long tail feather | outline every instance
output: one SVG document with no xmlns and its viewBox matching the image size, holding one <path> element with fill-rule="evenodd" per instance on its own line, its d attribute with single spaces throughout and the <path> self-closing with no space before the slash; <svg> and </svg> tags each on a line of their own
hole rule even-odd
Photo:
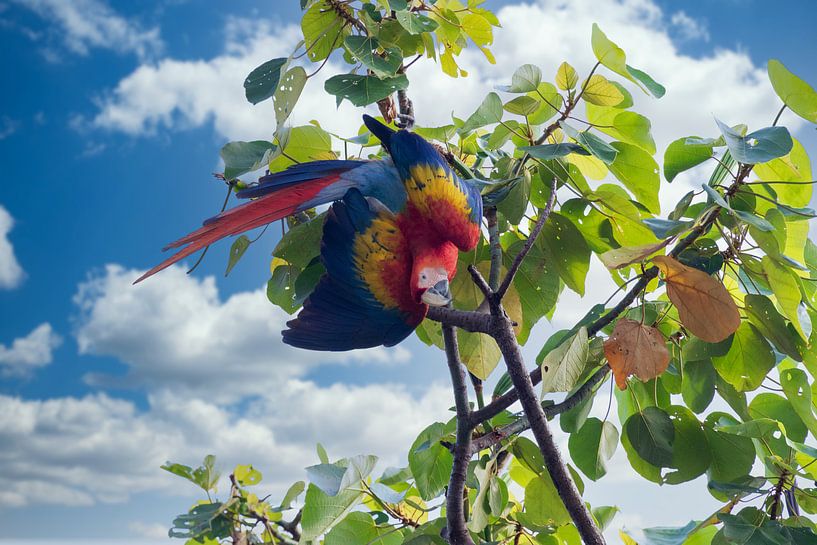
<svg viewBox="0 0 817 545">
<path fill-rule="evenodd" d="M 151 269 L 133 283 L 138 283 L 199 250 L 223 238 L 241 233 L 281 219 L 298 211 L 299 207 L 314 197 L 323 189 L 340 179 L 336 171 L 331 175 L 317 179 L 303 180 L 281 186 L 277 191 L 271 192 L 262 197 L 233 208 L 205 221 L 201 228 L 167 245 L 164 249 L 181 248 L 177 253 Z"/>
</svg>

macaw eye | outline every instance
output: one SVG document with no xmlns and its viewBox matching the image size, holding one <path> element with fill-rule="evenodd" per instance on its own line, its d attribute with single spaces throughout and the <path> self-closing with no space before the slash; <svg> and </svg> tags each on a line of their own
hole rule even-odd
<svg viewBox="0 0 817 545">
<path fill-rule="evenodd" d="M 425 273 L 423 273 L 420 275 L 420 279 L 424 281 L 425 279 L 426 281 L 427 277 Z"/>
</svg>

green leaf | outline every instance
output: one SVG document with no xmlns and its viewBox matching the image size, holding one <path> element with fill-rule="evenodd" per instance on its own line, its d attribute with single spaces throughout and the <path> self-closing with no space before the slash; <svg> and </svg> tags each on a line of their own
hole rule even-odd
<svg viewBox="0 0 817 545">
<path fill-rule="evenodd" d="M 584 131 L 580 132 L 575 129 L 564 122 L 560 122 L 560 126 L 566 134 L 578 142 L 593 155 L 609 166 L 613 163 L 617 155 L 618 151 L 606 142 L 588 131 Z"/>
<path fill-rule="evenodd" d="M 202 465 L 194 470 L 192 471 L 193 482 L 197 483 L 203 490 L 208 491 L 213 490 L 216 486 L 220 477 L 220 472 L 215 469 L 216 457 L 213 455 L 207 455 L 204 459 Z"/>
<path fill-rule="evenodd" d="M 589 418 L 578 432 L 571 434 L 569 440 L 569 449 L 572 460 L 581 471 L 591 480 L 596 481 L 607 473 L 606 465 L 614 453 L 618 443 L 619 435 L 615 426 L 607 420 L 603 422 L 596 418 Z"/>
<path fill-rule="evenodd" d="M 261 482 L 262 478 L 261 472 L 256 469 L 251 465 L 238 465 L 234 470 L 233 474 L 240 485 L 245 486 L 255 485 Z"/>
<path fill-rule="evenodd" d="M 589 270 L 590 250 L 582 234 L 569 219 L 557 213 L 552 213 L 535 244 L 548 254 L 561 278 L 570 289 L 583 296 L 585 288 L 585 279 Z"/>
<path fill-rule="evenodd" d="M 401 50 L 396 47 L 383 48 L 383 53 L 377 53 L 381 46 L 375 38 L 364 36 L 347 36 L 344 42 L 345 46 L 358 61 L 371 70 L 380 78 L 383 78 L 395 75 L 403 60 Z"/>
<path fill-rule="evenodd" d="M 335 159 L 336 155 L 332 151 L 331 135 L 319 127 L 311 125 L 289 128 L 281 142 L 285 156 L 281 154 L 270 160 L 269 167 L 270 172 L 277 172 L 297 162 L 306 162 L 323 159 Z"/>
<path fill-rule="evenodd" d="M 227 180 L 232 180 L 246 173 L 260 169 L 268 163 L 270 154 L 276 149 L 275 145 L 268 141 L 259 140 L 247 142 L 241 141 L 230 142 L 224 145 L 220 151 L 220 155 L 225 164 L 224 175 Z"/>
<path fill-rule="evenodd" d="M 708 198 L 713 202 L 719 206 L 726 209 L 730 209 L 730 206 L 716 189 L 703 182 L 702 187 L 707 194 Z"/>
<path fill-rule="evenodd" d="M 532 157 L 543 160 L 549 160 L 565 156 L 571 153 L 576 153 L 582 155 L 590 155 L 590 152 L 580 145 L 575 143 L 560 143 L 556 144 L 547 144 L 532 146 L 522 146 L 517 149 L 526 152 Z"/>
<path fill-rule="evenodd" d="M 544 358 L 541 364 L 542 370 L 542 390 L 543 394 L 551 392 L 568 392 L 575 386 L 585 368 L 588 357 L 588 342 L 587 331 L 585 327 L 581 327 L 575 335 L 563 341 L 560 345 L 549 352 Z"/>
<path fill-rule="evenodd" d="M 503 104 L 498 94 L 492 92 L 488 94 L 474 113 L 468 118 L 460 129 L 461 132 L 468 132 L 487 125 L 499 122 L 502 118 Z"/>
<path fill-rule="evenodd" d="M 817 419 L 814 414 L 813 408 L 812 393 L 811 385 L 805 372 L 800 369 L 786 369 L 780 373 L 781 385 L 786 396 L 794 410 L 809 430 L 813 436 L 817 437 Z"/>
<path fill-rule="evenodd" d="M 704 430 L 712 461 L 708 471 L 708 476 L 711 481 L 729 482 L 745 476 L 751 471 L 756 456 L 752 440 L 748 438 L 716 431 L 714 427 L 716 422 L 735 424 L 739 422 L 725 413 L 712 413 L 706 419 Z"/>
<path fill-rule="evenodd" d="M 788 318 L 800 334 L 803 339 L 807 338 L 799 321 L 798 310 L 801 300 L 801 295 L 799 287 L 799 283 L 794 272 L 767 255 L 762 258 L 762 267 L 774 294 L 778 304 L 781 308 L 784 316 Z"/>
<path fill-rule="evenodd" d="M 682 389 L 682 397 L 687 406 L 696 413 L 702 413 L 709 405 L 714 397 L 715 391 L 715 371 L 711 361 L 707 360 L 701 361 L 686 361 L 683 368 Z"/>
<path fill-rule="evenodd" d="M 436 30 L 439 26 L 437 22 L 430 18 L 419 13 L 407 11 L 397 11 L 396 16 L 397 20 L 406 31 L 413 35 L 432 32 Z"/>
<path fill-rule="evenodd" d="M 693 222 L 656 218 L 648 218 L 641 221 L 655 234 L 656 238 L 663 239 L 676 235 L 689 229 L 693 224 Z"/>
<path fill-rule="evenodd" d="M 406 89 L 409 83 L 407 77 L 403 74 L 394 77 L 380 78 L 373 76 L 368 76 L 352 74 L 341 74 L 329 78 L 324 85 L 326 92 L 337 97 L 339 100 L 346 99 L 356 106 L 363 106 L 374 103 L 389 96 L 397 91 Z"/>
<path fill-rule="evenodd" d="M 705 433 L 701 424 L 690 410 L 685 407 L 674 405 L 668 409 L 668 413 L 673 423 L 674 429 L 674 436 L 672 458 L 672 466 L 676 470 L 665 474 L 664 481 L 669 484 L 678 484 L 692 480 L 705 473 L 711 463 L 711 456 L 707 447 Z"/>
<path fill-rule="evenodd" d="M 764 194 L 776 201 L 794 207 L 800 207 L 808 205 L 811 200 L 813 189 L 812 171 L 808 155 L 802 144 L 797 140 L 793 138 L 793 145 L 791 153 L 763 164 L 755 165 L 753 172 L 761 181 L 776 182 L 807 182 L 803 183 L 769 184 L 773 187 L 774 195 L 764 186 L 752 188 Z"/>
<path fill-rule="evenodd" d="M 251 243 L 250 239 L 246 235 L 242 235 L 234 241 L 230 248 L 229 259 L 225 273 L 225 277 L 228 275 L 244 254 Z"/>
<path fill-rule="evenodd" d="M 658 198 L 658 192 L 660 184 L 658 165 L 649 153 L 636 146 L 622 142 L 614 142 L 610 145 L 618 152 L 613 163 L 609 165 L 610 170 L 633 194 L 638 202 L 642 204 L 651 212 L 657 215 L 660 211 L 660 204 Z"/>
<path fill-rule="evenodd" d="M 363 497 L 363 493 L 356 490 L 347 490 L 339 493 L 335 496 L 329 496 L 313 484 L 309 484 L 307 491 L 301 518 L 302 534 L 301 538 L 304 542 L 314 540 L 323 534 L 347 515 Z"/>
<path fill-rule="evenodd" d="M 680 545 L 685 542 L 688 536 L 699 526 L 695 521 L 690 521 L 686 526 L 675 528 L 664 527 L 644 528 L 643 530 L 646 540 L 646 545 Z"/>
<path fill-rule="evenodd" d="M 348 459 L 347 463 L 347 467 L 340 483 L 340 490 L 345 490 L 351 487 L 356 487 L 370 475 L 378 460 L 377 456 L 371 455 L 359 455 Z"/>
<path fill-rule="evenodd" d="M 530 64 L 526 64 L 521 66 L 513 73 L 511 86 L 498 86 L 497 89 L 504 92 L 515 93 L 524 93 L 536 91 L 542 80 L 541 70 L 537 66 Z"/>
<path fill-rule="evenodd" d="M 782 396 L 776 394 L 764 392 L 759 394 L 753 398 L 749 406 L 749 415 L 754 419 L 770 419 L 779 422 L 784 426 L 787 438 L 794 441 L 800 442 L 805 440 L 808 434 L 808 429 L 791 404 L 787 399 Z M 785 446 L 785 442 L 781 439 L 776 439 L 769 442 L 777 441 L 780 447 Z M 784 450 L 788 453 L 788 448 Z"/>
<path fill-rule="evenodd" d="M 769 298 L 763 295 L 755 294 L 747 294 L 744 298 L 744 306 L 751 322 L 765 338 L 772 342 L 779 351 L 798 361 L 802 361 L 797 336 L 786 325 L 785 321 Z"/>
<path fill-rule="evenodd" d="M 646 73 L 634 67 L 627 65 L 626 67 L 629 74 L 639 82 L 644 85 L 651 94 L 656 98 L 662 98 L 666 91 L 664 86 L 655 81 L 653 78 Z"/>
<path fill-rule="evenodd" d="M 715 368 L 722 377 L 739 391 L 749 391 L 758 388 L 767 374 L 775 364 L 775 357 L 769 344 L 756 328 L 747 322 L 742 322 L 733 336 L 730 348 L 726 355 L 711 358 Z"/>
<path fill-rule="evenodd" d="M 290 486 L 283 498 L 280 505 L 279 510 L 286 510 L 292 507 L 290 506 L 305 489 L 307 487 L 303 481 L 298 481 Z"/>
<path fill-rule="evenodd" d="M 741 210 L 733 209 L 732 211 L 741 221 L 754 227 L 762 231 L 769 232 L 774 230 L 775 228 L 770 222 L 752 213 Z"/>
<path fill-rule="evenodd" d="M 775 420 L 764 418 L 746 421 L 735 425 L 718 426 L 717 430 L 721 432 L 745 437 L 756 438 L 765 438 L 781 430 L 781 424 Z"/>
<path fill-rule="evenodd" d="M 351 32 L 350 27 L 345 19 L 339 15 L 335 9 L 325 0 L 320 0 L 312 5 L 303 16 L 301 24 L 307 55 L 312 62 L 320 61 L 328 57 L 331 52 L 343 44 L 343 38 Z M 341 4 L 341 9 L 351 16 L 350 9 Z"/>
<path fill-rule="evenodd" d="M 522 220 L 527 209 L 530 195 L 531 183 L 530 174 L 525 170 L 524 175 L 511 182 L 510 188 L 504 198 L 498 203 L 497 208 L 510 223 L 517 226 Z"/>
<path fill-rule="evenodd" d="M 299 268 L 303 268 L 319 255 L 320 247 L 320 242 L 323 232 L 324 215 L 320 215 L 307 222 L 299 224 L 289 230 L 281 239 L 273 251 L 273 255 Z"/>
<path fill-rule="evenodd" d="M 356 511 L 349 514 L 328 532 L 324 541 L 324 545 L 400 545 L 403 541 L 402 534 L 392 531 L 390 526 L 386 525 L 382 526 L 376 524 L 370 513 Z"/>
<path fill-rule="evenodd" d="M 773 159 L 784 156 L 790 152 L 793 146 L 793 142 L 789 133 L 785 127 L 768 127 L 754 132 L 743 137 L 732 128 L 716 119 L 719 128 L 734 159 L 743 164 L 749 164 L 764 163 Z"/>
<path fill-rule="evenodd" d="M 673 442 L 675 438 L 675 433 L 673 423 L 667 413 L 658 407 L 647 407 L 642 411 L 634 414 L 625 422 L 624 431 L 633 447 L 640 457 L 649 463 L 658 467 L 671 467 L 673 462 Z"/>
<path fill-rule="evenodd" d="M 510 113 L 516 115 L 527 116 L 535 112 L 539 107 L 540 102 L 532 97 L 523 94 L 522 96 L 516 97 L 504 105 L 504 109 Z"/>
<path fill-rule="evenodd" d="M 287 71 L 281 79 L 280 83 L 273 96 L 274 107 L 276 115 L 276 124 L 278 128 L 282 127 L 291 114 L 300 96 L 307 81 L 307 75 L 305 69 L 299 66 L 295 66 Z"/>
<path fill-rule="evenodd" d="M 440 495 L 448 483 L 453 462 L 453 456 L 449 450 L 440 444 L 440 440 L 448 434 L 443 423 L 434 423 L 420 433 L 411 447 L 408 454 L 409 466 L 414 477 L 416 486 L 421 497 L 425 500 L 430 500 Z M 427 448 L 421 449 L 421 445 L 428 445 Z"/>
<path fill-rule="evenodd" d="M 625 99 L 624 93 L 615 85 L 604 77 L 598 74 L 594 74 L 585 82 L 583 87 L 582 98 L 592 104 L 600 106 L 619 106 Z"/>
<path fill-rule="evenodd" d="M 563 62 L 557 70 L 555 82 L 556 84 L 561 90 L 568 91 L 574 88 L 578 82 L 578 75 L 575 69 L 567 62 Z"/>
<path fill-rule="evenodd" d="M 213 502 L 194 506 L 188 513 L 177 516 L 173 521 L 173 526 L 168 533 L 169 537 L 184 538 L 202 541 L 206 538 L 213 536 L 218 537 L 228 537 L 231 526 L 230 518 L 225 515 L 228 505 L 220 502 Z"/>
<path fill-rule="evenodd" d="M 256 104 L 273 96 L 277 90 L 283 68 L 288 62 L 288 58 L 277 58 L 266 62 L 254 69 L 246 78 L 244 82 L 245 95 L 247 100 L 252 104 Z"/>
<path fill-rule="evenodd" d="M 673 141 L 667 148 L 664 155 L 664 175 L 668 182 L 672 182 L 677 175 L 704 162 L 713 156 L 713 145 L 697 144 L 690 143 L 688 137 L 684 137 Z"/>
<path fill-rule="evenodd" d="M 570 517 L 548 473 L 543 473 L 530 481 L 525 488 L 525 510 L 532 523 L 543 526 L 549 524 L 561 525 L 570 522 Z"/>
<path fill-rule="evenodd" d="M 784 103 L 795 113 L 801 117 L 813 123 L 817 123 L 817 92 L 807 83 L 789 71 L 780 61 L 773 59 L 768 62 L 768 74 L 774 90 Z"/>
<path fill-rule="evenodd" d="M 339 464 L 321 463 L 306 468 L 307 476 L 311 484 L 316 486 L 324 493 L 329 496 L 336 496 L 341 490 L 341 484 L 347 469 L 345 466 Z"/>
<path fill-rule="evenodd" d="M 552 310 L 556 304 L 560 290 L 560 283 L 559 276 L 548 254 L 538 245 L 534 245 L 523 261 L 514 279 L 514 286 L 517 291 L 521 303 L 524 322 L 532 327 L 536 322 Z M 502 255 L 507 269 L 524 245 L 524 241 L 519 241 L 512 244 Z"/>
</svg>

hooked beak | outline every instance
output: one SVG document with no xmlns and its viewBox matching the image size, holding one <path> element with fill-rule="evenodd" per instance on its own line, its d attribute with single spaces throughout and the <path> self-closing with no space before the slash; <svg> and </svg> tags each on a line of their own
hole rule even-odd
<svg viewBox="0 0 817 545">
<path fill-rule="evenodd" d="M 448 305 L 451 301 L 451 297 L 449 283 L 447 279 L 438 282 L 433 286 L 424 291 L 421 297 L 422 302 L 431 306 L 442 307 Z"/>
</svg>

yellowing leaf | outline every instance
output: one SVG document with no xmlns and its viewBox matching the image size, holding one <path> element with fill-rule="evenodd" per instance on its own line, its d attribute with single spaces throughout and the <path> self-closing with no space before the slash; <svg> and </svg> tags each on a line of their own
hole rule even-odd
<svg viewBox="0 0 817 545">
<path fill-rule="evenodd" d="M 615 106 L 621 103 L 624 99 L 624 95 L 619 89 L 603 76 L 596 74 L 589 78 L 585 84 L 584 91 L 582 96 L 586 101 L 599 106 Z"/>
<path fill-rule="evenodd" d="M 667 288 L 667 293 L 672 303 L 678 308 L 680 322 L 691 332 L 704 341 L 713 343 L 722 341 L 737 330 L 741 321 L 739 312 L 730 294 L 721 282 L 702 271 L 684 265 L 671 257 L 659 255 L 652 260 L 663 273 Z"/>
<path fill-rule="evenodd" d="M 670 238 L 661 242 L 654 244 L 616 248 L 600 254 L 599 257 L 603 264 L 609 269 L 619 269 L 637 263 L 644 261 L 647 257 L 667 246 L 672 239 Z"/>
<path fill-rule="evenodd" d="M 667 369 L 671 357 L 666 347 L 664 337 L 658 329 L 630 319 L 622 318 L 617 323 L 611 335 L 604 343 L 604 351 L 616 381 L 617 386 L 621 389 L 626 389 L 626 381 L 629 376 L 634 375 L 643 381 L 647 381 L 657 377 Z"/>
<path fill-rule="evenodd" d="M 574 88 L 578 81 L 578 75 L 575 69 L 567 62 L 563 62 L 558 68 L 555 81 L 557 86 L 561 89 L 566 91 Z"/>
</svg>

